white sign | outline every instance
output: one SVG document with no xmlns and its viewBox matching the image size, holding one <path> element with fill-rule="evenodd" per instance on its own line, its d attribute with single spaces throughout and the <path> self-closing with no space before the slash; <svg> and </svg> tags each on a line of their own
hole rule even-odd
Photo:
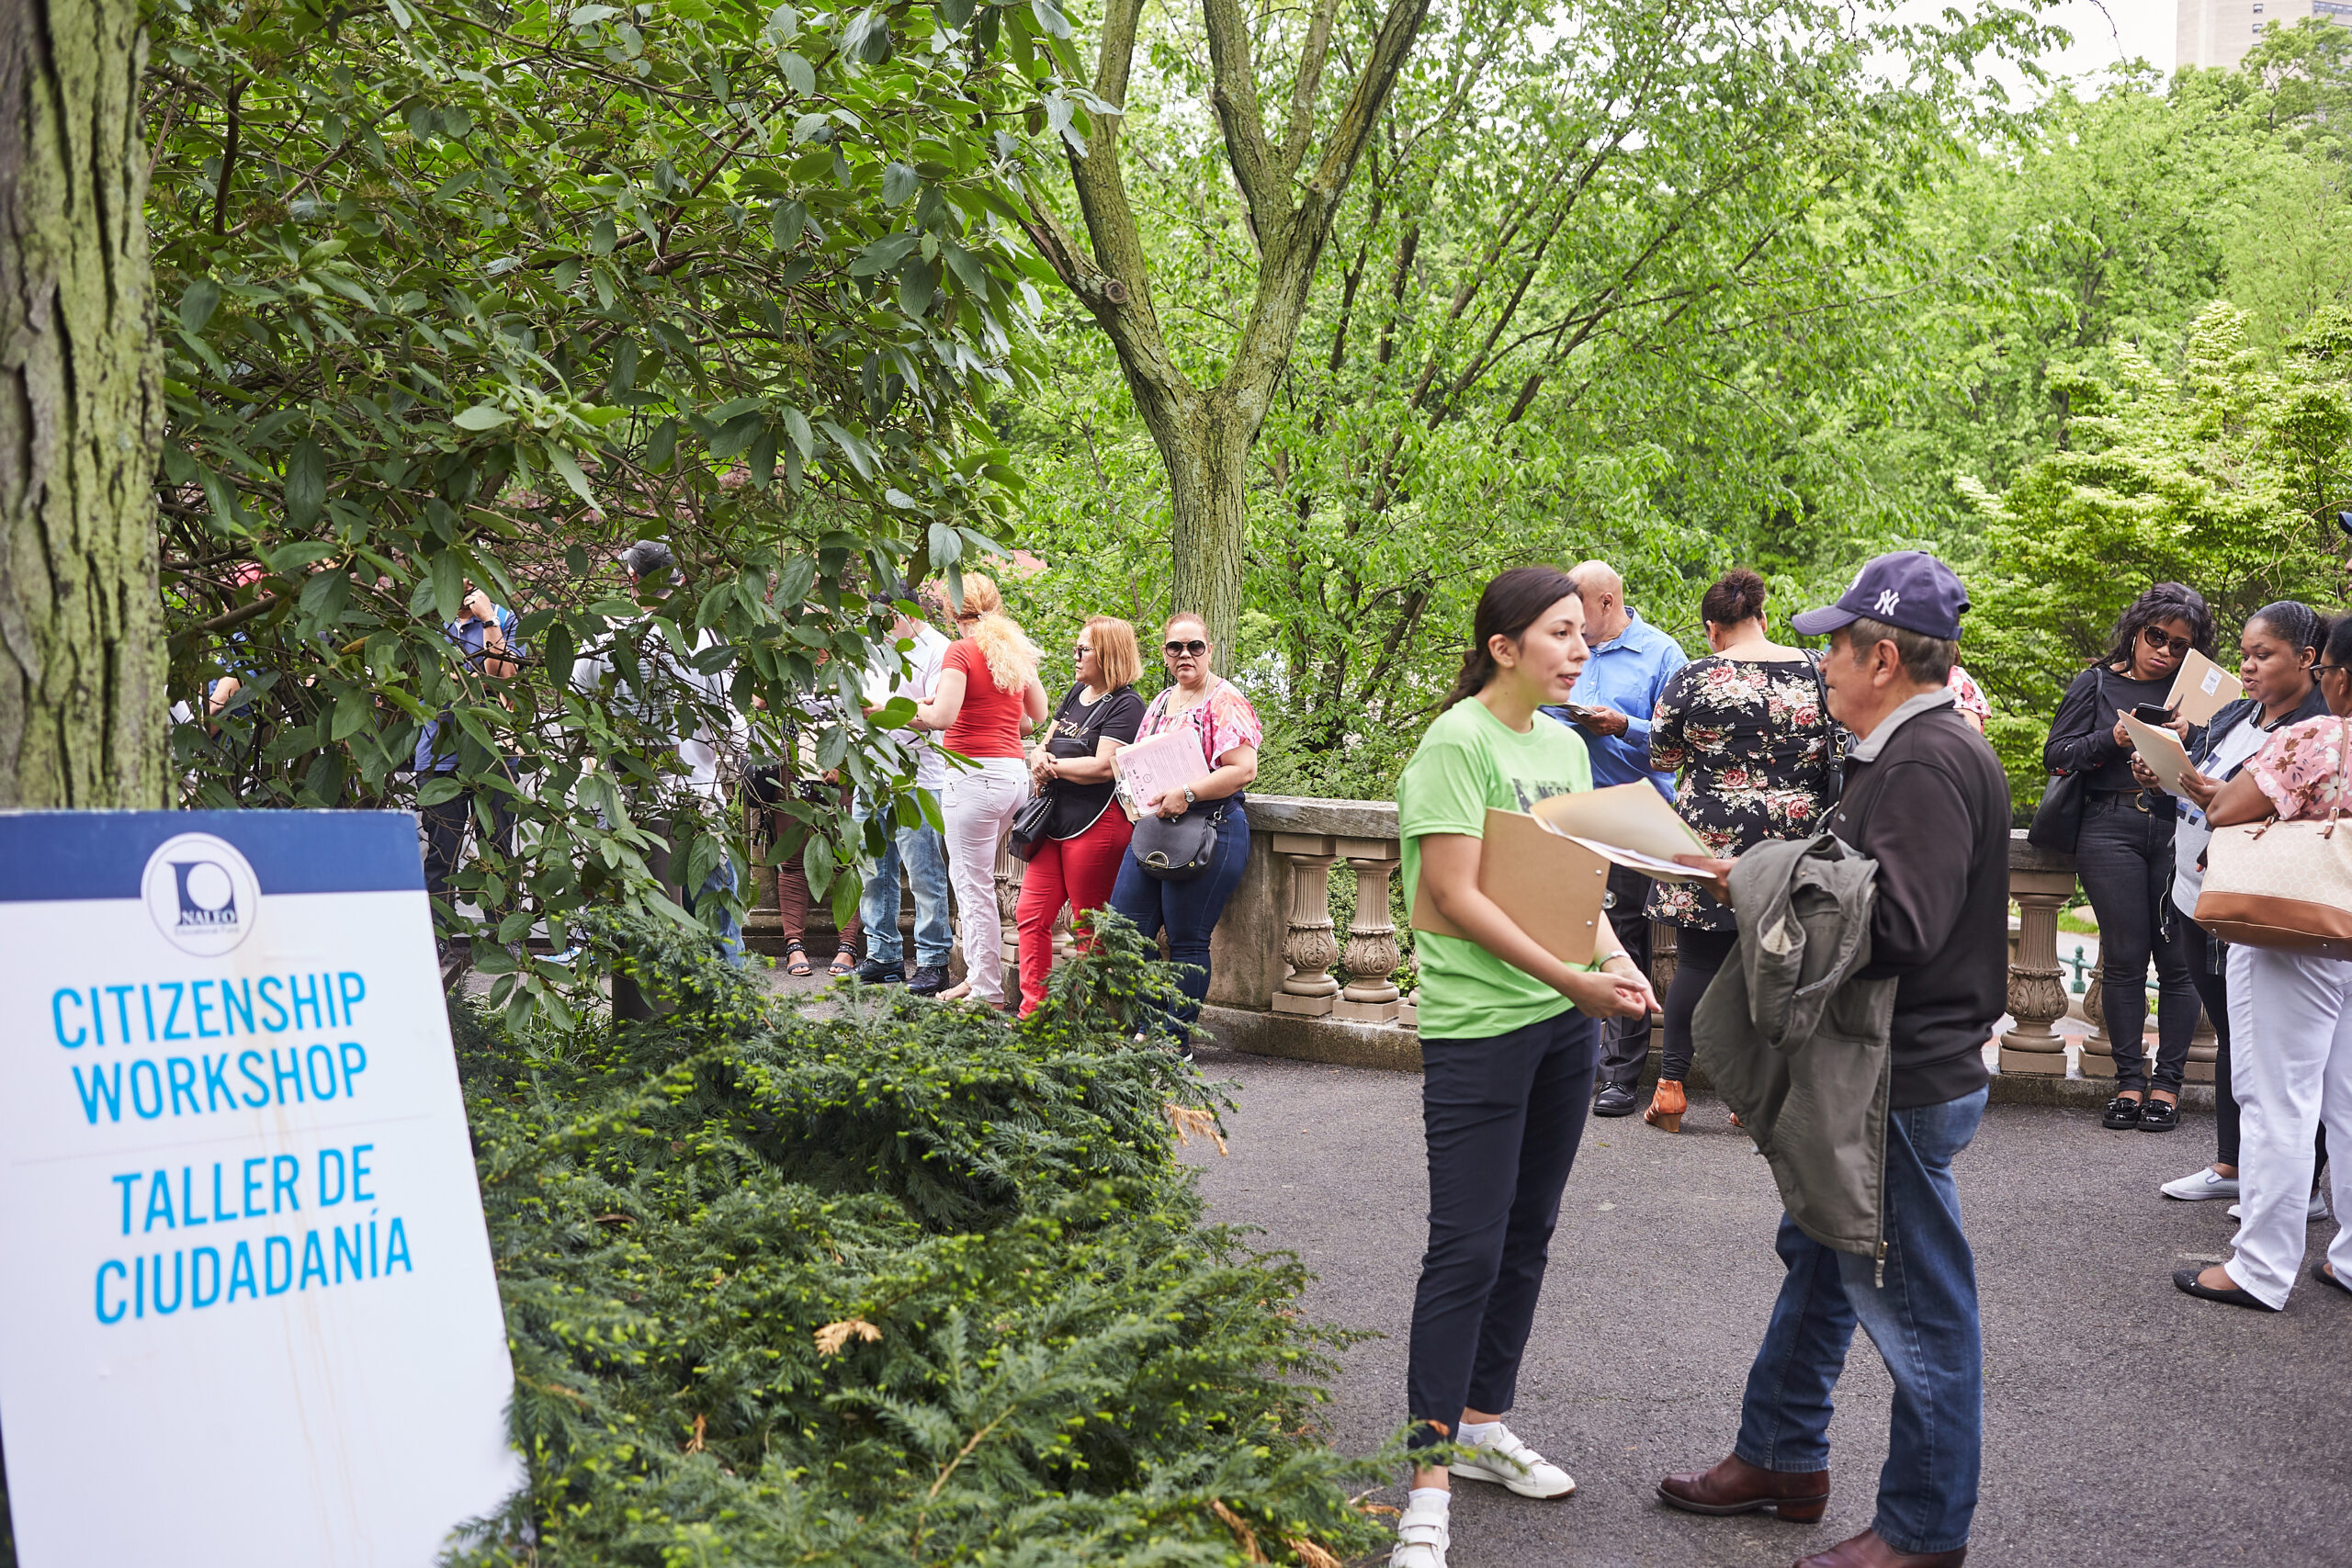
<svg viewBox="0 0 2352 1568">
<path fill-rule="evenodd" d="M 18 1561 L 28 1568 L 142 1564 L 429 1565 L 458 1524 L 495 1510 L 524 1481 L 503 1421 L 513 1377 L 435 959 L 413 819 L 392 812 L 0 813 L 0 1427 Z"/>
</svg>

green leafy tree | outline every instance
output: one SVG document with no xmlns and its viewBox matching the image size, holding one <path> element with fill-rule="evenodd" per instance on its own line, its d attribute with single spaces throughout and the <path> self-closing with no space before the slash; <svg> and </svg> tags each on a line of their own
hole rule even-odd
<svg viewBox="0 0 2352 1568">
<path fill-rule="evenodd" d="M 440 919 L 505 945 L 599 900 L 670 909 L 649 873 L 663 858 L 689 890 L 718 860 L 724 827 L 681 793 L 671 737 L 750 728 L 752 752 L 787 756 L 780 725 L 808 719 L 812 692 L 831 694 L 816 761 L 879 797 L 898 786 L 903 760 L 860 716 L 857 677 L 892 613 L 876 585 L 958 565 L 1004 529 L 1006 469 L 983 411 L 1018 375 L 1034 298 L 995 127 L 1013 123 L 1033 88 L 1016 58 L 1042 25 L 1029 5 L 820 8 L 695 0 L 637 6 L 389 3 L 379 10 L 185 0 L 158 12 L 153 222 L 165 321 L 170 431 L 158 486 L 175 689 L 187 705 L 174 752 L 191 805 L 472 804 L 482 845 Z M 470 586 L 519 613 L 520 659 L 469 660 L 442 627 L 464 614 Z M 474 953 L 515 1002 L 555 1001 L 579 976 L 484 941 Z M 833 870 L 858 851 L 807 807 L 786 844 L 840 906 L 855 893 Z M 610 557 L 638 536 L 671 542 L 685 583 L 632 597 Z M 428 725 L 456 771 L 406 774 Z M 605 690 L 572 687 L 574 657 L 595 654 L 612 671 Z M 502 808 L 521 819 L 512 853 L 491 831 Z"/>
</svg>

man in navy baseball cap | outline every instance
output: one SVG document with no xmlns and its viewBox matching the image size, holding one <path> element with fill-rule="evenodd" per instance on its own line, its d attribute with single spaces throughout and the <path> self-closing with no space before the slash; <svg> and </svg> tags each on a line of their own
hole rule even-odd
<svg viewBox="0 0 2352 1568">
<path fill-rule="evenodd" d="M 1666 1478 L 1658 1489 L 1668 1505 L 1713 1516 L 1774 1508 L 1782 1518 L 1818 1519 L 1827 1504 L 1831 1398 L 1858 1325 L 1880 1348 L 1894 1383 L 1888 1450 L 1871 1529 L 1804 1560 L 1799 1568 L 1962 1568 L 1977 1502 L 1982 1445 L 1982 1335 L 1972 1251 L 1962 1225 L 1952 1160 L 1973 1139 L 1988 1097 L 1983 1050 L 2006 1006 L 2009 794 L 2005 773 L 1984 739 L 1956 713 L 1947 682 L 1968 595 L 1949 567 L 1923 552 L 1898 552 L 1871 559 L 1835 605 L 1792 617 L 1800 634 L 1830 636 L 1819 666 L 1831 715 L 1849 732 L 1841 793 L 1820 826 L 1873 864 L 1866 978 L 1896 982 L 1885 1029 L 1888 1076 L 1816 1096 L 1803 1126 L 1778 1119 L 1778 1105 L 1724 1074 L 1716 1085 L 1759 1138 L 1770 1138 L 1774 1177 L 1801 1210 L 1838 1178 L 1841 1157 L 1883 1130 L 1876 1254 L 1829 1247 L 1783 1215 L 1775 1245 L 1788 1269 L 1753 1366 L 1733 1453 L 1709 1470 Z M 1736 915 L 1744 951 L 1766 946 L 1757 926 L 1775 908 L 1772 878 L 1789 863 L 1767 855 L 1743 874 L 1733 863 L 1700 861 Z"/>
<path fill-rule="evenodd" d="M 1882 554 L 1867 562 L 1835 605 L 1800 613 L 1791 619 L 1792 629 L 1804 636 L 1825 636 L 1865 618 L 1945 641 L 1957 641 L 1961 636 L 1960 616 L 1969 609 L 1967 592 L 1955 573 L 1936 557 L 1919 550 Z"/>
</svg>

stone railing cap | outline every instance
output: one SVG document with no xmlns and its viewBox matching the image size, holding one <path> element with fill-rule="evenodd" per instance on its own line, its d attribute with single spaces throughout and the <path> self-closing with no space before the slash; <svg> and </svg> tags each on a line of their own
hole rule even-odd
<svg viewBox="0 0 2352 1568">
<path fill-rule="evenodd" d="M 2047 851 L 2028 842 L 2025 829 L 2013 829 L 2010 835 L 2009 852 L 2009 867 L 2012 872 L 2075 873 L 2075 856 Z"/>
<path fill-rule="evenodd" d="M 1270 832 L 1328 835 L 1363 839 L 1395 839 L 1397 834 L 1397 808 L 1393 801 L 1356 801 L 1313 797 L 1297 797 L 1251 793 L 1247 796 L 1246 812 L 1253 834 Z"/>
</svg>

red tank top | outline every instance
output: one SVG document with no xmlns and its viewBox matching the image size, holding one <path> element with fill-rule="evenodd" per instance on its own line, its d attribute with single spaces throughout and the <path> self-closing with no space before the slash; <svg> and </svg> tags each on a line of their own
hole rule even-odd
<svg viewBox="0 0 2352 1568">
<path fill-rule="evenodd" d="M 997 687 L 985 658 L 976 644 L 965 638 L 950 646 L 944 668 L 959 670 L 966 675 L 966 693 L 958 714 L 943 739 L 947 749 L 971 758 L 1020 758 L 1024 754 L 1020 737 L 1025 687 L 1008 693 Z"/>
</svg>

